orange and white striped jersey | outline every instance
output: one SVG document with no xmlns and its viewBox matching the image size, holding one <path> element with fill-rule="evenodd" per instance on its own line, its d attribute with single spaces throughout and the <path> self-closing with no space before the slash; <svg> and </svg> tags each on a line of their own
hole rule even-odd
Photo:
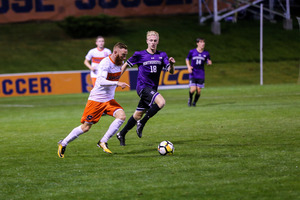
<svg viewBox="0 0 300 200">
<path fill-rule="evenodd" d="M 95 71 L 92 71 L 92 69 L 90 74 L 92 78 L 96 78 L 97 76 L 98 70 L 99 72 L 98 65 L 101 61 L 103 59 L 111 54 L 111 50 L 105 48 L 102 50 L 101 50 L 96 47 L 96 48 L 91 49 L 88 53 L 85 58 L 90 61 L 91 61 L 91 65 L 94 69 L 95 67 Z"/>
<path fill-rule="evenodd" d="M 109 55 L 101 61 L 99 65 L 99 71 L 97 79 L 94 87 L 91 91 L 88 99 L 91 100 L 99 102 L 106 102 L 111 100 L 114 99 L 115 91 L 116 87 L 121 75 L 121 66 L 117 66 L 111 59 Z"/>
</svg>

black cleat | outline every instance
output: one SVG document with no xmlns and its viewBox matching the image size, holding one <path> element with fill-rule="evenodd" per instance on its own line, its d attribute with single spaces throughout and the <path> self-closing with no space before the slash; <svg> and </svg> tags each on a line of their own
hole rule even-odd
<svg viewBox="0 0 300 200">
<path fill-rule="evenodd" d="M 125 136 L 122 136 L 120 133 L 120 132 L 116 134 L 117 137 L 120 142 L 120 146 L 125 146 Z"/>
<path fill-rule="evenodd" d="M 192 105 L 194 107 L 196 107 L 196 103 L 194 101 Z"/>
<path fill-rule="evenodd" d="M 189 99 L 188 102 L 188 106 L 191 107 L 191 99 Z"/>
<path fill-rule="evenodd" d="M 141 120 L 138 120 L 136 126 L 137 124 L 137 130 L 136 131 L 139 138 L 143 137 L 142 136 L 142 133 L 144 126 L 140 121 Z"/>
</svg>

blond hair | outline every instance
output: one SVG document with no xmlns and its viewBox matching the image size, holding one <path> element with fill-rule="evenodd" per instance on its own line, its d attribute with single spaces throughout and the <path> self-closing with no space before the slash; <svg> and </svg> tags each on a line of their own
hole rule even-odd
<svg viewBox="0 0 300 200">
<path fill-rule="evenodd" d="M 159 35 L 158 32 L 154 31 L 148 31 L 146 37 L 147 38 L 149 37 L 147 36 L 152 36 L 153 35 L 158 37 L 159 39 Z"/>
</svg>

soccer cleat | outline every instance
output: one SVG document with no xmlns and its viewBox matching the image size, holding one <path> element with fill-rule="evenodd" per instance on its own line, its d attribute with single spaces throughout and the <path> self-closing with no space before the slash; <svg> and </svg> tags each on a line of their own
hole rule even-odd
<svg viewBox="0 0 300 200">
<path fill-rule="evenodd" d="M 61 139 L 58 143 L 58 155 L 60 158 L 64 158 L 64 153 L 66 149 L 66 147 L 63 147 L 61 143 L 62 141 Z"/>
<path fill-rule="evenodd" d="M 194 101 L 192 105 L 194 107 L 196 107 L 196 103 Z"/>
<path fill-rule="evenodd" d="M 137 127 L 136 131 L 139 138 L 143 137 L 142 136 L 142 133 L 144 126 L 140 121 L 139 119 L 136 124 L 137 126 Z"/>
<path fill-rule="evenodd" d="M 189 99 L 188 101 L 188 105 L 190 108 L 191 104 L 191 99 Z"/>
<path fill-rule="evenodd" d="M 117 137 L 120 142 L 120 146 L 125 146 L 125 136 L 122 136 L 120 133 L 120 132 L 116 134 Z"/>
<path fill-rule="evenodd" d="M 108 147 L 107 143 L 101 142 L 99 141 L 97 144 L 98 147 L 102 148 L 104 152 L 111 154 L 113 153 L 108 149 Z"/>
</svg>

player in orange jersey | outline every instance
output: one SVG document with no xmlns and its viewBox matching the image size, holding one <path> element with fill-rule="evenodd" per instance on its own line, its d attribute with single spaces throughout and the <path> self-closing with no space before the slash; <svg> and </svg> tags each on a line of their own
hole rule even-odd
<svg viewBox="0 0 300 200">
<path fill-rule="evenodd" d="M 94 88 L 95 84 L 98 72 L 98 65 L 101 61 L 103 59 L 109 55 L 111 54 L 111 50 L 107 48 L 104 47 L 105 43 L 105 41 L 103 37 L 102 36 L 98 36 L 96 39 L 96 45 L 97 47 L 90 50 L 89 51 L 85 58 L 84 62 L 85 66 L 89 68 L 91 70 L 90 74 L 92 81 L 93 86 Z"/>
<path fill-rule="evenodd" d="M 107 143 L 110 138 L 115 134 L 124 122 L 126 118 L 125 112 L 121 106 L 117 102 L 114 98 L 116 86 L 123 88 L 130 86 L 124 82 L 118 82 L 121 75 L 121 67 L 125 60 L 128 52 L 126 44 L 121 43 L 117 43 L 113 49 L 113 53 L 109 56 L 105 58 L 100 62 L 99 67 L 99 73 L 96 81 L 95 86 L 91 91 L 83 114 L 81 120 L 81 125 L 73 129 L 65 139 L 59 141 L 58 152 L 58 157 L 64 158 L 64 154 L 66 149 L 66 146 L 80 135 L 88 131 L 92 126 L 98 122 L 104 112 L 111 116 L 115 117 L 115 120 L 111 124 L 107 131 L 102 138 L 97 144 L 98 147 L 102 148 L 104 152 L 108 153 L 112 153 L 108 148 Z"/>
</svg>

